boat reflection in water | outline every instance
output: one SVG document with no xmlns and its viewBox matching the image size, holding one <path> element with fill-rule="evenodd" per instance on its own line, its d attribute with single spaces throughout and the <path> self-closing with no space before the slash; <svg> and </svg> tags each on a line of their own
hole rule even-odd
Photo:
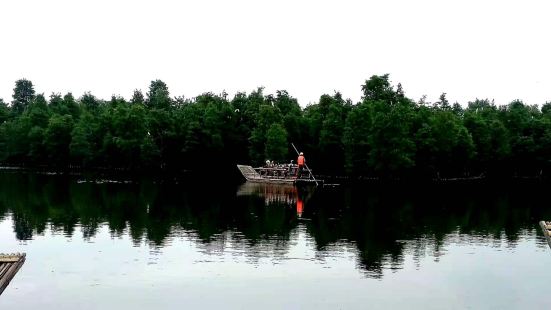
<svg viewBox="0 0 551 310">
<path fill-rule="evenodd" d="M 296 208 L 297 216 L 301 218 L 304 210 L 305 202 L 311 197 L 316 187 L 297 187 L 291 184 L 280 184 L 262 183 L 246 182 L 240 186 L 237 192 L 237 196 L 256 196 L 264 198 L 265 205 L 280 204 L 291 206 Z"/>
</svg>

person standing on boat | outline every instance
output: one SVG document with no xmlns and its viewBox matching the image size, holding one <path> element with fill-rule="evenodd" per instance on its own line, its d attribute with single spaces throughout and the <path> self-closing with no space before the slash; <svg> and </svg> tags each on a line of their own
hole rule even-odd
<svg viewBox="0 0 551 310">
<path fill-rule="evenodd" d="M 306 162 L 303 152 L 300 152 L 297 161 L 298 166 L 297 173 L 297 178 L 301 177 L 302 173 L 303 170 Z"/>
</svg>

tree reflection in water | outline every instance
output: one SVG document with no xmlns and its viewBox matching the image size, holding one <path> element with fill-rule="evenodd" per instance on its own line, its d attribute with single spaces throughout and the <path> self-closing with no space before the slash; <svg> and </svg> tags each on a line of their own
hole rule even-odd
<svg viewBox="0 0 551 310">
<path fill-rule="evenodd" d="M 17 240 L 28 240 L 49 230 L 71 237 L 79 229 L 84 239 L 92 239 L 101 227 L 107 226 L 112 236 L 129 235 L 136 246 L 146 244 L 160 250 L 174 238 L 185 237 L 195 241 L 205 253 L 216 255 L 225 251 L 231 243 L 232 250 L 248 257 L 252 263 L 261 258 L 284 259 L 300 232 L 305 232 L 315 245 L 317 260 L 344 251 L 355 251 L 359 268 L 369 277 L 381 277 L 384 269 L 401 269 L 406 255 L 411 255 L 417 264 L 423 256 L 433 257 L 437 261 L 445 252 L 446 246 L 451 243 L 503 244 L 514 249 L 520 236 L 540 234 L 536 223 L 541 219 L 551 219 L 551 212 L 545 208 L 544 186 L 521 186 L 496 189 L 486 186 L 431 186 L 423 188 L 410 188 L 395 186 L 300 189 L 285 185 L 245 184 L 237 187 L 220 184 L 205 186 L 187 184 L 179 185 L 161 185 L 145 180 L 132 184 L 110 184 L 80 183 L 70 177 L 17 174 L 0 174 L 0 221 L 11 217 Z"/>
</svg>

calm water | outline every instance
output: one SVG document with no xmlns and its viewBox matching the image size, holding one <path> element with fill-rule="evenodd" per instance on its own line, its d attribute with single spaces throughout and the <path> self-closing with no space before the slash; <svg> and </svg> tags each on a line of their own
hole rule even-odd
<svg viewBox="0 0 551 310">
<path fill-rule="evenodd" d="M 0 298 L 0 309 L 179 309 L 183 308 L 350 309 L 526 309 L 551 306 L 548 285 L 551 274 L 551 253 L 536 223 L 542 219 L 551 220 L 547 187 L 513 186 L 496 189 L 485 187 L 428 187 L 418 188 L 394 187 L 330 188 L 297 191 L 290 187 L 216 184 L 189 185 L 185 184 L 159 184 L 149 181 L 130 184 L 99 182 L 56 176 L 33 176 L 21 174 L 0 174 L 0 252 L 27 252 L 27 262 Z"/>
</svg>

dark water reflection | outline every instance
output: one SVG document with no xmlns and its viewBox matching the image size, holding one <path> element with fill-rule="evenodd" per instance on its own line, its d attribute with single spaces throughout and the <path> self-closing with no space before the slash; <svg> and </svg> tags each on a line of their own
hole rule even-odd
<svg viewBox="0 0 551 310">
<path fill-rule="evenodd" d="M 519 244 L 534 239 L 538 248 L 545 251 L 546 244 L 537 228 L 537 222 L 542 219 L 551 219 L 551 209 L 547 207 L 544 186 L 510 186 L 498 188 L 486 186 L 374 187 L 343 187 L 316 189 L 297 189 L 285 186 L 208 184 L 160 184 L 145 180 L 132 184 L 81 182 L 78 178 L 16 174 L 0 174 L 0 223 L 11 220 L 15 237 L 23 246 L 39 236 L 63 234 L 68 241 L 78 237 L 92 243 L 103 228 L 108 228 L 110 238 L 121 238 L 120 242 L 131 242 L 134 247 L 147 247 L 151 254 L 160 255 L 175 242 L 182 239 L 191 240 L 202 256 L 203 262 L 231 251 L 231 256 L 246 257 L 246 264 L 258 264 L 260 259 L 267 258 L 274 264 L 294 258 L 290 254 L 300 235 L 305 235 L 315 251 L 312 260 L 322 262 L 327 259 L 345 259 L 341 253 L 353 253 L 357 272 L 364 278 L 384 279 L 385 270 L 400 272 L 406 263 L 406 257 L 411 257 L 416 269 L 423 268 L 422 261 L 428 257 L 437 262 L 446 254 L 449 245 L 473 245 L 500 251 L 507 249 L 514 251 Z"/>
<path fill-rule="evenodd" d="M 335 250 L 335 246 L 350 246 L 358 249 L 358 266 L 372 276 L 380 276 L 383 265 L 388 264 L 399 269 L 405 250 L 416 256 L 427 254 L 438 258 L 448 235 L 458 235 L 456 242 L 478 242 L 490 245 L 504 237 L 508 247 L 514 248 L 521 234 L 528 232 L 537 233 L 537 220 L 551 218 L 551 210 L 544 204 L 542 187 L 504 188 L 442 187 L 420 188 L 351 188 L 297 189 L 291 186 L 281 185 L 244 184 L 235 186 L 213 185 L 158 185 L 151 181 L 128 184 L 112 182 L 83 182 L 74 178 L 12 174 L 2 174 L 0 178 L 0 220 L 12 215 L 14 232 L 18 240 L 32 240 L 33 236 L 43 234 L 47 228 L 71 238 L 78 226 L 84 239 L 94 237 L 100 226 L 107 225 L 112 236 L 117 237 L 128 234 L 136 246 L 146 242 L 153 248 L 161 249 L 180 234 L 192 234 L 197 242 L 206 244 L 219 243 L 225 232 L 230 232 L 233 239 L 247 247 L 254 256 L 256 244 L 264 251 L 270 246 L 273 253 L 285 252 L 293 230 L 303 224 L 319 252 Z"/>
</svg>

